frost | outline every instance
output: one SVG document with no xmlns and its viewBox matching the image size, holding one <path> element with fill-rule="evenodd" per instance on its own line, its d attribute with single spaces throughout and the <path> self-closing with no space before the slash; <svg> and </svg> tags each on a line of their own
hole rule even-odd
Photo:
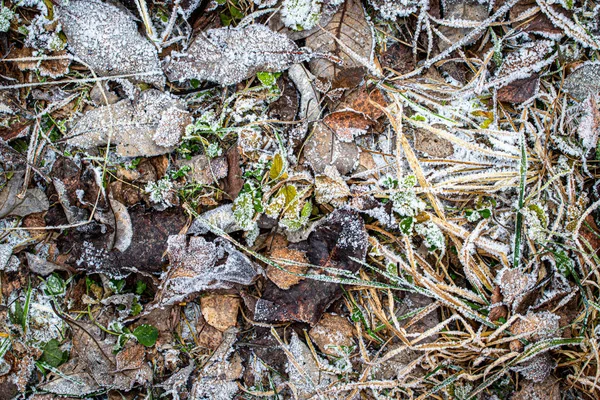
<svg viewBox="0 0 600 400">
<path fill-rule="evenodd" d="M 145 192 L 150 194 L 150 200 L 154 203 L 159 205 L 165 208 L 171 207 L 172 205 L 170 197 L 170 193 L 173 189 L 173 184 L 168 178 L 164 178 L 160 180 L 155 182 L 148 182 L 145 188 Z"/>
<path fill-rule="evenodd" d="M 375 9 L 379 11 L 381 15 L 384 19 L 394 20 L 399 17 L 406 17 L 418 10 L 419 6 L 422 2 L 418 0 L 369 0 L 369 2 Z"/>
<path fill-rule="evenodd" d="M 207 211 L 194 220 L 188 231 L 189 234 L 200 235 L 204 234 L 212 230 L 211 227 L 215 227 L 227 233 L 238 231 L 243 229 L 238 224 L 234 216 L 233 209 L 233 204 L 229 203 L 218 207 L 212 210 Z"/>
<path fill-rule="evenodd" d="M 202 237 L 191 237 L 188 245 L 185 235 L 173 235 L 169 237 L 167 251 L 171 264 L 161 291 L 159 302 L 162 306 L 176 303 L 183 300 L 188 296 L 209 289 L 225 289 L 230 288 L 235 284 L 250 285 L 258 274 L 251 260 L 220 238 L 210 243 Z"/>
<path fill-rule="evenodd" d="M 315 176 L 315 200 L 319 203 L 323 204 L 330 203 L 335 206 L 340 206 L 345 202 L 350 193 L 348 186 L 335 166 L 329 165 L 325 167 L 324 174 Z"/>
<path fill-rule="evenodd" d="M 171 62 L 167 66 L 167 74 L 170 81 L 182 81 L 189 79 L 209 80 L 225 85 L 235 84 L 250 77 L 259 71 L 276 72 L 282 71 L 297 63 L 307 61 L 310 57 L 311 52 L 306 48 L 301 49 L 292 41 L 284 35 L 273 31 L 264 25 L 254 24 L 243 27 L 211 29 L 198 35 L 193 41 L 186 53 L 173 53 Z"/>
<path fill-rule="evenodd" d="M 393 210 L 403 217 L 411 217 L 415 216 L 425 209 L 426 205 L 422 200 L 417 197 L 414 187 L 416 184 L 416 178 L 413 176 L 409 176 L 399 183 L 398 189 L 390 195 L 390 198 L 393 203 Z"/>
<path fill-rule="evenodd" d="M 596 96 L 600 90 L 600 62 L 597 61 L 593 62 L 586 62 L 584 63 L 565 78 L 563 89 L 577 99 L 582 100 L 586 99 L 589 95 Z"/>
<path fill-rule="evenodd" d="M 430 249 L 440 249 L 443 253 L 445 249 L 445 239 L 443 233 L 437 225 L 430 221 L 420 224 L 415 225 L 415 231 L 423 237 L 425 241 L 425 245 Z"/>
<path fill-rule="evenodd" d="M 286 27 L 296 30 L 307 30 L 311 29 L 316 25 L 320 18 L 321 7 L 322 3 L 320 0 L 284 0 L 281 10 L 282 21 Z"/>
<path fill-rule="evenodd" d="M 156 48 L 138 32 L 138 28 L 131 14 L 127 11 L 109 3 L 97 0 L 70 0 L 68 4 L 57 8 L 58 17 L 63 30 L 68 38 L 69 47 L 76 56 L 80 58 L 92 68 L 96 74 L 103 76 L 114 75 L 137 74 L 135 79 L 163 86 L 165 82 L 161 69 Z"/>
<path fill-rule="evenodd" d="M 0 9 L 0 32 L 7 32 L 10 28 L 10 23 L 14 16 L 14 13 L 10 8 L 3 6 Z"/>
<path fill-rule="evenodd" d="M 124 157 L 153 156 L 168 153 L 173 150 L 173 146 L 164 147 L 161 143 L 165 145 L 178 142 L 186 127 L 185 107 L 182 101 L 158 90 L 150 89 L 143 92 L 133 100 L 126 99 L 113 104 L 90 110 L 77 120 L 72 128 L 67 140 L 68 144 L 86 149 L 107 144 L 110 136 L 110 142 L 117 145 L 117 153 Z M 180 110 L 175 113 L 174 109 Z"/>
</svg>

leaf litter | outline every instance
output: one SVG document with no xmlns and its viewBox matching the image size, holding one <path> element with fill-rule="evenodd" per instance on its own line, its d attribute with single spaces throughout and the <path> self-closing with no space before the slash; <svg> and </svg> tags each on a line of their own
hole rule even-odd
<svg viewBox="0 0 600 400">
<path fill-rule="evenodd" d="M 291 0 L 273 1 L 15 1 L 5 0 L 0 9 L 0 82 L 0 399 L 61 397 L 211 399 L 266 398 L 454 398 L 459 399 L 598 398 L 598 281 L 600 206 L 598 191 L 600 121 L 597 52 L 600 36 L 597 1 L 483 1 Z"/>
</svg>

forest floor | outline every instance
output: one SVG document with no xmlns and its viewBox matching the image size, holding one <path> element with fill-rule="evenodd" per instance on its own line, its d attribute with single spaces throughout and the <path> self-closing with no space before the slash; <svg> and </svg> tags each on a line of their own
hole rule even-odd
<svg viewBox="0 0 600 400">
<path fill-rule="evenodd" d="M 600 399 L 600 96 L 600 3 L 576 0 L 2 0 L 0 10 L 0 400 L 74 398 L 119 399 L 469 399 Z"/>
</svg>

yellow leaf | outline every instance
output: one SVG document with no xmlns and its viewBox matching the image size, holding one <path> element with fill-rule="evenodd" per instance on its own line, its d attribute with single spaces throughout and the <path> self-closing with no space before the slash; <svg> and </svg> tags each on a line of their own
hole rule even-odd
<svg viewBox="0 0 600 400">
<path fill-rule="evenodd" d="M 280 193 L 282 193 L 285 197 L 285 207 L 287 207 L 290 203 L 296 199 L 297 195 L 297 190 L 295 186 L 291 185 L 286 185 L 280 189 Z"/>
<path fill-rule="evenodd" d="M 283 174 L 284 166 L 284 160 L 280 153 L 278 153 L 274 156 L 273 161 L 269 172 L 269 176 L 272 181 L 281 177 L 286 178 L 288 174 Z"/>
</svg>

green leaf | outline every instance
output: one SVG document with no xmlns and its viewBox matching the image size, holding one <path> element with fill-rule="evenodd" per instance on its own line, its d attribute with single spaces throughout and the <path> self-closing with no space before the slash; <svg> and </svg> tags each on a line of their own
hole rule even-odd
<svg viewBox="0 0 600 400">
<path fill-rule="evenodd" d="M 133 335 L 135 336 L 139 343 L 147 347 L 153 346 L 156 342 L 158 338 L 158 330 L 154 326 L 143 324 L 133 330 Z"/>
<path fill-rule="evenodd" d="M 68 352 L 60 350 L 60 344 L 57 339 L 52 339 L 44 345 L 42 357 L 41 360 L 53 367 L 57 367 L 59 366 L 68 360 Z"/>
<path fill-rule="evenodd" d="M 136 284 L 135 293 L 138 295 L 142 295 L 146 290 L 147 286 L 145 282 L 141 281 L 137 281 Z"/>
<path fill-rule="evenodd" d="M 295 186 L 293 185 L 287 185 L 283 187 L 282 187 L 280 191 L 280 193 L 284 195 L 285 199 L 285 204 L 284 206 L 286 207 L 296 198 L 297 194 L 297 190 Z"/>
<path fill-rule="evenodd" d="M 483 210 L 478 210 L 479 213 L 482 218 L 486 219 L 490 217 L 491 215 L 491 211 L 488 209 L 481 209 Z"/>
<path fill-rule="evenodd" d="M 64 294 L 66 286 L 65 281 L 61 277 L 56 274 L 51 274 L 46 280 L 46 294 L 53 296 L 58 296 Z"/>
<path fill-rule="evenodd" d="M 401 232 L 405 235 L 410 235 L 412 231 L 414 223 L 413 217 L 405 217 L 407 218 L 403 218 L 400 222 L 399 225 Z"/>
</svg>

